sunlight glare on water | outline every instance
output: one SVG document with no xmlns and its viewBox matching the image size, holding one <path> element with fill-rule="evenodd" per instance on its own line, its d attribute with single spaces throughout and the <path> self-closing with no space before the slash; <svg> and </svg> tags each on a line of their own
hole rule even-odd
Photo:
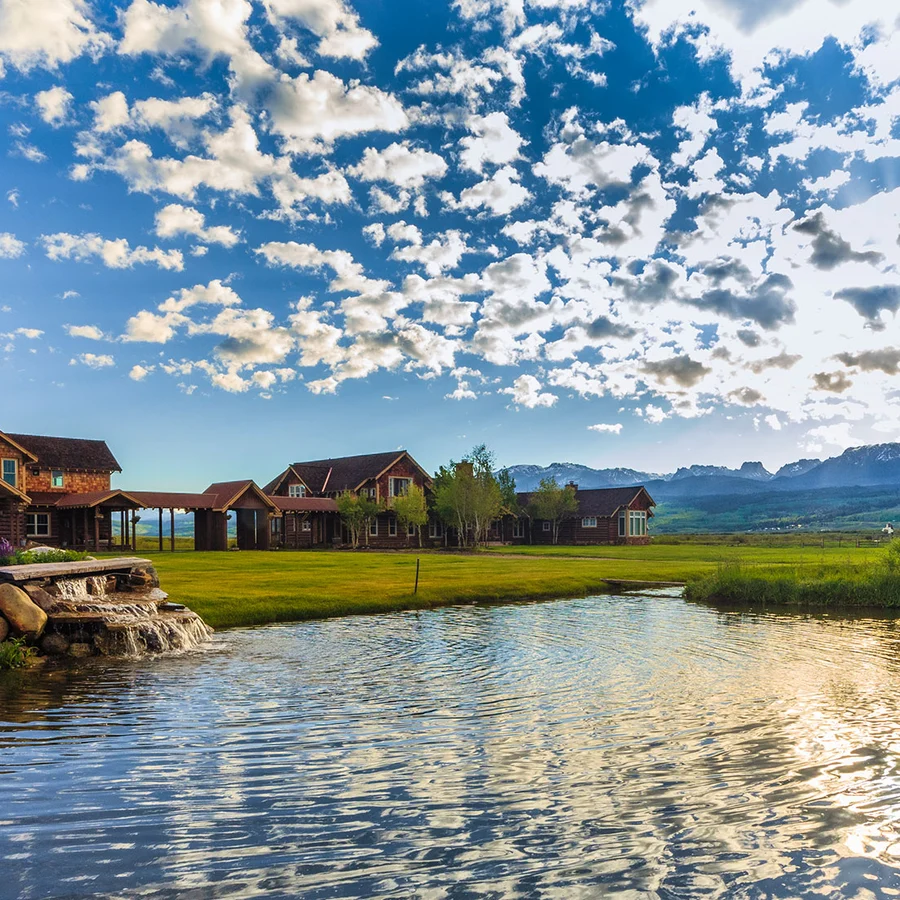
<svg viewBox="0 0 900 900">
<path fill-rule="evenodd" d="M 606 597 L 513 606 L 469 607 L 232 631 L 217 635 L 207 650 L 167 659 L 91 662 L 71 670 L 0 677 L 0 898 L 113 896 L 183 898 L 246 897 L 588 898 L 617 892 L 626 897 L 899 897 L 900 887 L 900 637 L 895 620 L 722 612 L 664 597 Z"/>
</svg>

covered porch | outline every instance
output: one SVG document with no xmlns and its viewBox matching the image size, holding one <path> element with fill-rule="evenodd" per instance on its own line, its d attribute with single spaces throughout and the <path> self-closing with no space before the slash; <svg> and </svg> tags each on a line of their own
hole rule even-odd
<svg viewBox="0 0 900 900">
<path fill-rule="evenodd" d="M 101 492 L 63 495 L 53 505 L 41 506 L 33 497 L 33 504 L 29 511 L 29 539 L 40 542 L 46 540 L 59 546 L 88 551 L 133 551 L 135 547 L 135 525 L 133 513 L 142 506 L 137 499 L 120 489 Z"/>
</svg>

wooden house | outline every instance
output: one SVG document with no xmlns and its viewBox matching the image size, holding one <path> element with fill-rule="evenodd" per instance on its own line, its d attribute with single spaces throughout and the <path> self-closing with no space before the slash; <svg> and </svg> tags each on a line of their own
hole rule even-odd
<svg viewBox="0 0 900 900">
<path fill-rule="evenodd" d="M 649 525 L 655 503 L 643 486 L 579 490 L 577 485 L 572 484 L 578 505 L 577 512 L 563 520 L 559 525 L 558 545 L 590 545 L 649 544 Z M 553 540 L 552 522 L 531 518 L 527 513 L 532 495 L 527 493 L 518 493 L 518 502 L 523 514 L 517 517 L 509 516 L 495 526 L 492 538 L 517 544 L 551 544 Z"/>
<path fill-rule="evenodd" d="M 349 537 L 337 511 L 336 498 L 346 491 L 366 495 L 383 505 L 383 511 L 372 521 L 368 534 L 360 543 L 377 548 L 399 548 L 418 543 L 419 539 L 415 529 L 402 529 L 390 507 L 393 497 L 406 494 L 412 483 L 424 491 L 430 490 L 432 480 L 426 471 L 404 450 L 293 463 L 262 489 L 278 508 L 278 514 L 272 519 L 272 545 L 293 548 L 323 546 L 349 542 Z M 423 542 L 433 543 L 435 528 L 426 526 L 427 534 L 423 534 Z"/>
</svg>

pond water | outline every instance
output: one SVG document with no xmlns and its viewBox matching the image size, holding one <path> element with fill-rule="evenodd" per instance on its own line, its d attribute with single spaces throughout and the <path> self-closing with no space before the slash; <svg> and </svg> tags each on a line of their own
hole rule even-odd
<svg viewBox="0 0 900 900">
<path fill-rule="evenodd" d="M 626 897 L 896 897 L 900 895 L 900 632 L 897 620 L 722 612 L 662 597 L 602 597 L 515 606 L 469 607 L 223 632 L 203 651 L 166 659 L 90 663 L 73 670 L 0 678 L 0 898 L 84 897 L 215 898 L 221 897 L 592 898 L 619 892 Z"/>
</svg>

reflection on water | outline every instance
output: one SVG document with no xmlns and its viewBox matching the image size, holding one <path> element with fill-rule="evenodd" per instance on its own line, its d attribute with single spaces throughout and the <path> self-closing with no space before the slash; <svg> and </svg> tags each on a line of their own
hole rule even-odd
<svg viewBox="0 0 900 900">
<path fill-rule="evenodd" d="M 601 597 L 534 605 L 452 609 L 238 631 L 218 635 L 207 652 L 137 663 L 104 661 L 72 671 L 0 678 L 0 897 L 241 897 L 592 898 L 615 892 L 634 897 L 900 897 L 900 635 L 895 620 L 740 614 L 690 606 L 675 598 Z"/>
</svg>

